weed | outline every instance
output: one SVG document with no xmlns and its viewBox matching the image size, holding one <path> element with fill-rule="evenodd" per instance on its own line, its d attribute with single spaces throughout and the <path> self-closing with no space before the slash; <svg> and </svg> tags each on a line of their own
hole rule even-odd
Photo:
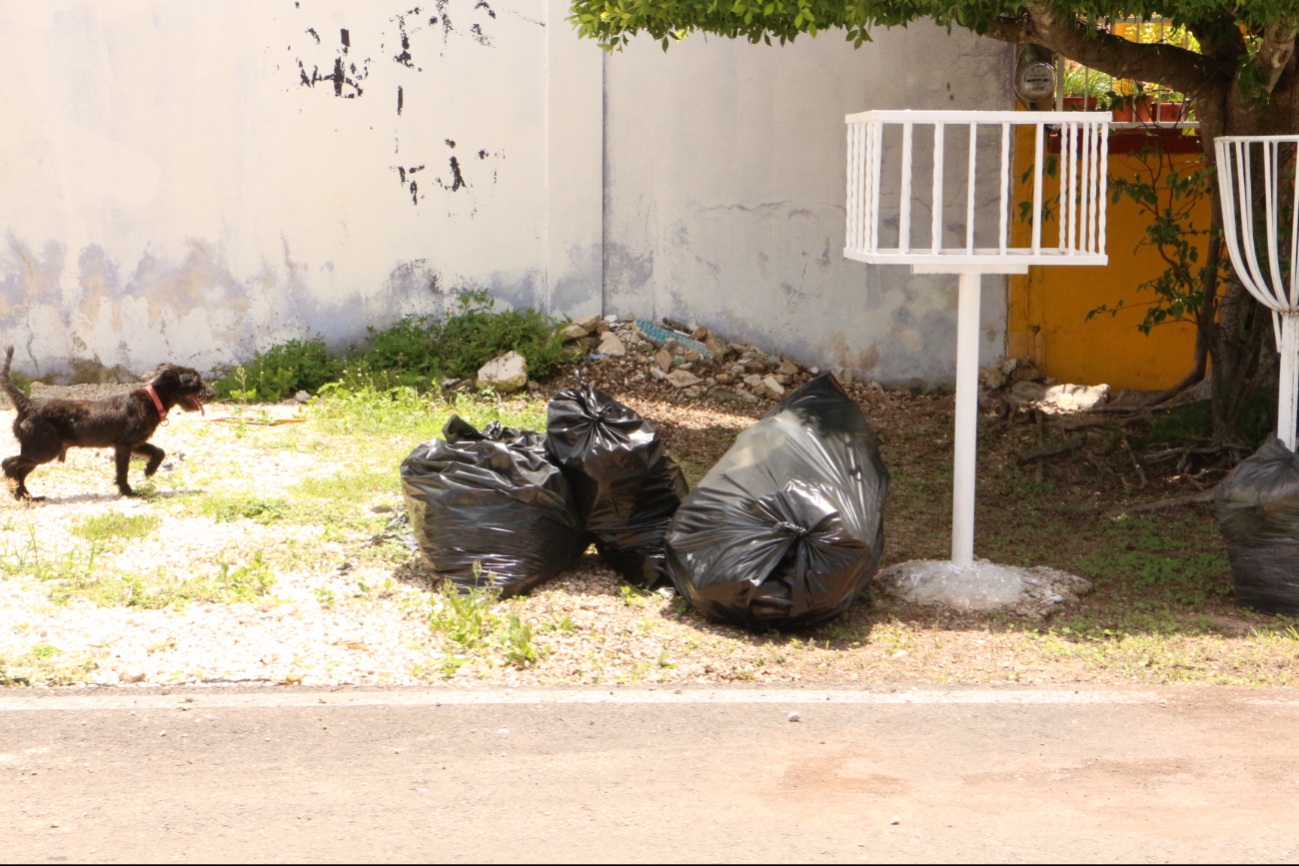
<svg viewBox="0 0 1299 866">
<path fill-rule="evenodd" d="M 314 591 L 315 596 L 320 607 L 327 610 L 333 609 L 336 604 L 336 598 L 332 590 L 327 587 L 317 587 Z"/>
<path fill-rule="evenodd" d="M 291 505 L 283 499 L 265 499 L 253 496 L 242 496 L 230 494 L 212 494 L 197 501 L 196 507 L 199 512 L 217 522 L 230 522 L 243 518 L 262 524 L 268 524 L 287 518 L 291 512 Z"/>
<path fill-rule="evenodd" d="M 535 663 L 538 657 L 538 648 L 533 644 L 534 629 L 531 624 L 523 620 L 515 613 L 510 613 L 506 618 L 502 633 L 504 656 L 509 663 L 519 668 L 528 667 Z"/>
<path fill-rule="evenodd" d="M 623 584 L 619 588 L 623 604 L 627 606 L 636 607 L 643 607 L 648 599 L 654 594 L 652 592 L 643 588 L 627 584 Z"/>
<path fill-rule="evenodd" d="M 129 515 L 114 511 L 99 515 L 93 516 L 74 524 L 70 529 L 73 534 L 90 540 L 105 541 L 116 539 L 133 539 L 145 537 L 155 530 L 159 524 L 160 518 L 153 514 Z"/>
<path fill-rule="evenodd" d="M 221 397 L 252 401 L 275 401 L 300 390 L 315 392 L 326 383 L 336 380 L 342 374 L 342 363 L 330 354 L 323 341 L 317 337 L 305 340 L 295 339 L 256 353 L 251 361 L 227 371 L 211 384 Z"/>
</svg>

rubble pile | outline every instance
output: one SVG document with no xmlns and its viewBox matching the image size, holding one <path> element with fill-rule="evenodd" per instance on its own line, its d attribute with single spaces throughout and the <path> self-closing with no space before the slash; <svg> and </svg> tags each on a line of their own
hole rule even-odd
<svg viewBox="0 0 1299 866">
<path fill-rule="evenodd" d="M 584 348 L 588 353 L 584 361 L 599 365 L 601 378 L 642 388 L 657 388 L 685 399 L 709 398 L 718 402 L 754 406 L 779 401 L 791 389 L 806 383 L 824 371 L 816 367 L 804 367 L 791 360 L 744 342 L 728 340 L 704 326 L 690 328 L 674 321 L 655 322 L 591 315 L 573 321 L 563 330 L 575 353 Z M 872 380 L 853 382 L 851 372 L 838 367 L 830 371 L 851 392 L 883 391 L 883 386 Z"/>
</svg>

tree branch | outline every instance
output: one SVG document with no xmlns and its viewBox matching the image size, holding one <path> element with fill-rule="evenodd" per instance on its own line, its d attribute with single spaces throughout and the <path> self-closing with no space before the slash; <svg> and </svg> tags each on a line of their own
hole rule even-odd
<svg viewBox="0 0 1299 866">
<path fill-rule="evenodd" d="M 1253 62 L 1253 68 L 1260 78 L 1259 85 L 1268 92 L 1272 91 L 1294 54 L 1296 35 L 1296 22 L 1292 19 L 1283 19 L 1267 25 L 1257 54 Z"/>
<path fill-rule="evenodd" d="M 1116 77 L 1162 84 L 1193 96 L 1203 92 L 1214 83 L 1214 76 L 1203 56 L 1184 48 L 1166 44 L 1137 44 L 1103 31 L 1091 31 L 1074 17 L 1061 18 L 1050 6 L 1039 2 L 1031 2 L 1026 5 L 1031 18 L 1029 41 L 1038 42 L 1075 61 Z"/>
</svg>

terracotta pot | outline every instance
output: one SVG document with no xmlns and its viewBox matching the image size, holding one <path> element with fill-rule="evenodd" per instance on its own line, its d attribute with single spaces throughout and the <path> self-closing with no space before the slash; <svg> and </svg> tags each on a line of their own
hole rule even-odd
<svg viewBox="0 0 1299 866">
<path fill-rule="evenodd" d="M 1158 119 L 1162 122 L 1178 122 L 1185 119 L 1187 108 L 1186 104 L 1180 103 L 1162 103 L 1158 105 Z"/>
<path fill-rule="evenodd" d="M 1064 99 L 1064 110 L 1069 111 L 1093 111 L 1098 110 L 1099 105 L 1099 101 L 1096 97 L 1066 96 Z"/>
</svg>

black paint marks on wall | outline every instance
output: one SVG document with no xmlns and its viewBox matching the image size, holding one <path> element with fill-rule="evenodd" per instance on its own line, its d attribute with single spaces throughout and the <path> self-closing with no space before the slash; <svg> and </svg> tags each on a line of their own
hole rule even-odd
<svg viewBox="0 0 1299 866">
<path fill-rule="evenodd" d="M 311 73 L 306 72 L 306 63 L 301 57 L 295 58 L 299 72 L 299 82 L 301 86 L 314 89 L 317 83 L 330 81 L 335 97 L 350 99 L 360 97 L 363 92 L 362 82 L 368 75 L 369 57 L 358 64 L 348 58 L 350 47 L 350 34 L 348 29 L 342 28 L 340 32 L 341 47 L 337 48 L 332 63 L 332 70 L 329 74 L 321 75 L 319 63 L 313 64 Z M 315 28 L 307 28 L 305 32 L 313 37 L 318 46 L 322 41 Z"/>
<path fill-rule="evenodd" d="M 397 91 L 397 112 L 398 116 L 401 116 L 403 108 L 403 90 L 401 86 L 398 86 Z"/>
<path fill-rule="evenodd" d="M 420 196 L 418 192 L 418 186 L 413 177 L 414 174 L 424 169 L 425 165 L 421 164 L 413 167 L 397 166 L 393 167 L 398 171 L 401 184 L 409 191 L 414 205 L 418 205 Z"/>
<path fill-rule="evenodd" d="M 485 9 L 491 18 L 496 18 L 496 14 L 485 0 L 479 0 L 474 7 L 475 10 L 481 9 Z"/>
<path fill-rule="evenodd" d="M 454 192 L 462 188 L 467 186 L 463 178 L 457 158 L 453 155 L 450 159 L 450 167 L 453 178 L 452 184 L 447 188 Z"/>
<path fill-rule="evenodd" d="M 409 68 L 414 68 L 413 58 L 410 51 L 410 34 L 407 29 L 406 16 L 419 16 L 421 7 L 415 7 L 405 13 L 395 16 L 393 20 L 397 23 L 402 52 L 393 57 L 394 61 Z"/>
</svg>

